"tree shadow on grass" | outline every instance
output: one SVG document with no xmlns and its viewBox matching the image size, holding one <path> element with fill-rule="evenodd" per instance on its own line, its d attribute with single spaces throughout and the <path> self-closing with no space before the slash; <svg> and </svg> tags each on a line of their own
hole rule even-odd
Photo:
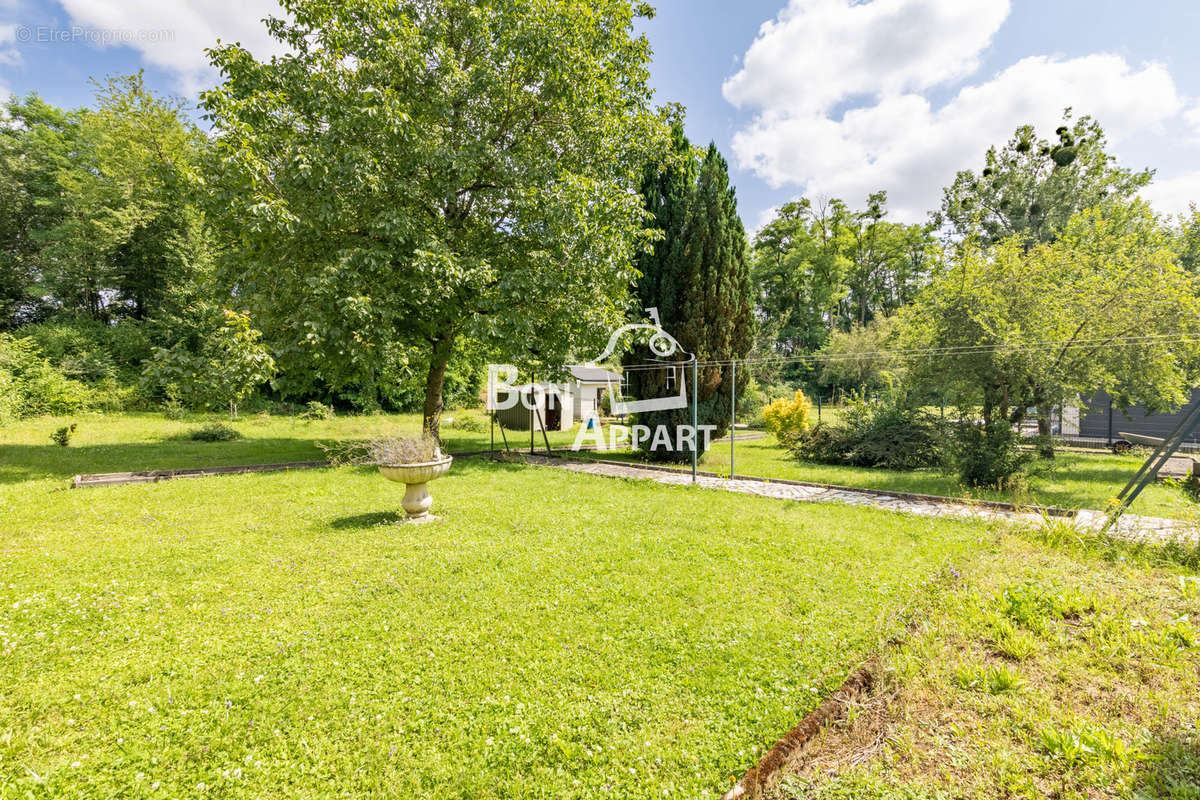
<svg viewBox="0 0 1200 800">
<path fill-rule="evenodd" d="M 1146 749 L 1146 757 L 1140 766 L 1134 785 L 1133 796 L 1139 798 L 1169 798 L 1181 800 L 1200 797 L 1200 735 L 1184 736 L 1173 735 L 1156 741 Z"/>
<path fill-rule="evenodd" d="M 319 438 L 248 438 L 227 442 L 199 442 L 175 439 L 150 442 L 74 445 L 69 446 L 16 444 L 0 445 L 0 485 L 40 479 L 66 479 L 78 474 L 181 469 L 322 460 L 326 454 L 318 447 Z"/>
<path fill-rule="evenodd" d="M 384 525 L 394 525 L 404 520 L 404 514 L 394 511 L 382 511 L 343 517 L 334 520 L 329 524 L 332 528 L 340 530 L 361 530 Z"/>
</svg>

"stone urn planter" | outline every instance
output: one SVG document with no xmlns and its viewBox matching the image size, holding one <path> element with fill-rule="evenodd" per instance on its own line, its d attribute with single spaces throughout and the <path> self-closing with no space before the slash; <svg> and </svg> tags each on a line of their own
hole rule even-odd
<svg viewBox="0 0 1200 800">
<path fill-rule="evenodd" d="M 431 519 L 429 513 L 433 500 L 427 488 L 427 483 L 447 473 L 454 458 L 448 455 L 431 461 L 403 464 L 379 465 L 380 472 L 386 479 L 405 484 L 406 489 L 402 504 L 409 521 L 423 521 Z"/>
</svg>

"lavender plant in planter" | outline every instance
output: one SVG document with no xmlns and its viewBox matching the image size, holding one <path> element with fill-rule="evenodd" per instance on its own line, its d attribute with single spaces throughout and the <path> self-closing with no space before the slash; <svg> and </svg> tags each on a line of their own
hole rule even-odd
<svg viewBox="0 0 1200 800">
<path fill-rule="evenodd" d="M 423 437 L 382 437 L 354 446 L 338 460 L 354 463 L 375 465 L 386 479 L 405 484 L 406 489 L 402 504 L 409 521 L 423 521 L 435 519 L 428 514 L 433 502 L 427 486 L 428 482 L 448 473 L 453 460 L 452 456 L 444 455 L 436 441 Z"/>
</svg>

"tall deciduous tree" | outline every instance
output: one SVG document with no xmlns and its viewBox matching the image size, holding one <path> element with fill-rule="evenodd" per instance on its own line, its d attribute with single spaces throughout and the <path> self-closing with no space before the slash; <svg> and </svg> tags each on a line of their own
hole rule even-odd
<svg viewBox="0 0 1200 800">
<path fill-rule="evenodd" d="M 0 270 L 0 284 L 24 282 L 21 305 L 47 298 L 61 310 L 108 322 L 123 318 L 142 320 L 176 314 L 194 298 L 208 266 L 208 248 L 201 215 L 191 198 L 195 171 L 207 138 L 186 119 L 179 102 L 157 96 L 144 89 L 141 74 L 111 79 L 98 86 L 96 107 L 65 112 L 49 106 L 35 96 L 8 105 L 11 124 L 0 126 L 0 183 L 13 187 L 0 202 Z M 8 298 L 16 298 L 12 290 L 0 289 Z M 8 312 L 21 316 L 16 306 Z"/>
<path fill-rule="evenodd" d="M 763 329 L 773 338 L 761 347 L 764 352 L 788 358 L 821 348 L 837 330 L 845 332 L 891 314 L 910 301 L 936 268 L 940 257 L 930 225 L 904 225 L 887 220 L 886 192 L 869 195 L 866 208 L 855 212 L 839 199 L 814 202 L 807 197 L 785 204 L 755 238 L 752 259 L 760 314 L 773 323 Z"/>
<path fill-rule="evenodd" d="M 697 356 L 701 362 L 744 358 L 754 344 L 753 301 L 746 252 L 746 236 L 738 213 L 734 189 L 729 184 L 727 163 L 712 143 L 702 157 L 693 152 L 678 123 L 673 128 L 674 158 L 667 166 L 650 168 L 641 189 L 663 238 L 640 261 L 636 293 L 643 307 L 658 307 L 663 327 L 677 338 L 683 348 Z M 729 366 L 708 365 L 698 368 L 697 417 L 700 424 L 715 425 L 719 433 L 727 429 L 731 412 L 732 378 Z M 637 348 L 627 357 L 630 393 L 639 398 L 662 397 L 676 392 L 684 385 L 691 392 L 691 370 L 676 368 L 644 368 L 652 362 L 648 348 Z M 676 425 L 691 425 L 690 408 L 641 414 L 637 422 L 653 426 L 664 424 L 674 433 Z M 671 447 L 648 451 L 653 458 L 678 461 L 690 457 L 691 450 L 675 450 L 676 440 Z"/>
<path fill-rule="evenodd" d="M 1012 236 L 987 249 L 974 245 L 963 247 L 945 274 L 933 282 L 903 314 L 903 348 L 912 351 L 908 375 L 915 388 L 927 388 L 970 407 L 982 403 L 987 435 L 1008 440 L 1010 428 L 1025 418 L 1027 408 L 1049 405 L 1104 389 L 1126 404 L 1139 403 L 1157 409 L 1183 404 L 1198 374 L 1200 348 L 1193 339 L 1200 330 L 1200 298 L 1196 278 L 1179 267 L 1170 237 L 1147 206 L 1138 201 L 1083 212 L 1072 219 L 1056 241 L 1029 247 Z"/>
<path fill-rule="evenodd" d="M 11 327 L 38 319 L 50 311 L 45 289 L 40 285 L 44 269 L 42 252 L 45 233 L 59 225 L 64 215 L 59 173 L 65 167 L 78 139 L 78 113 L 65 112 L 46 103 L 35 94 L 21 100 L 11 99 L 5 109 L 5 123 L 0 125 L 0 327 Z"/>
<path fill-rule="evenodd" d="M 969 170 L 959 172 L 953 184 L 946 188 L 938 221 L 946 223 L 960 236 L 972 236 L 985 246 L 1012 237 L 1027 248 L 1059 238 L 1077 212 L 1111 202 L 1128 200 L 1152 180 L 1152 170 L 1135 172 L 1117 165 L 1114 157 L 1105 151 L 1106 137 L 1100 125 L 1087 115 L 1073 122 L 1070 108 L 1066 110 L 1054 142 L 1039 138 L 1031 125 L 1020 126 L 1002 149 L 988 148 L 983 168 L 978 175 Z"/>
<path fill-rule="evenodd" d="M 201 100 L 220 134 L 213 179 L 219 219 L 238 247 L 226 274 L 274 344 L 283 374 L 303 374 L 334 388 L 355 381 L 371 383 L 395 346 L 416 346 L 425 376 L 424 428 L 438 435 L 447 366 L 464 336 L 518 361 L 523 353 L 554 364 L 595 341 L 624 314 L 634 256 L 647 239 L 637 187 L 641 166 L 666 144 L 665 125 L 650 108 L 647 68 L 649 44 L 633 32 L 633 20 L 650 8 L 623 0 L 350 0 L 284 0 L 285 17 L 268 20 L 271 32 L 290 52 L 263 63 L 235 44 L 210 51 L 225 81 Z"/>
</svg>

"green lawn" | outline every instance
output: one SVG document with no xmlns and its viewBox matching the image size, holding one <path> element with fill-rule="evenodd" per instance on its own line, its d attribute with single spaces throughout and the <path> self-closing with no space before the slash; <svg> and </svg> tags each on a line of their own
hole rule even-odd
<svg viewBox="0 0 1200 800">
<path fill-rule="evenodd" d="M 68 479 L 75 474 L 238 465 L 324 459 L 319 443 L 396 433 L 414 435 L 421 431 L 420 414 L 339 416 L 332 420 L 310 421 L 288 416 L 246 415 L 231 424 L 245 437 L 231 442 L 193 442 L 185 434 L 212 420 L 228 423 L 227 417 L 196 415 L 184 420 L 169 420 L 157 413 L 85 414 L 67 418 L 41 417 L 0 428 L 0 483 L 34 479 Z M 489 449 L 491 436 L 483 412 L 446 412 L 449 419 L 473 418 L 480 430 L 468 431 L 447 423 L 442 430 L 444 444 L 449 453 Z M 63 448 L 51 443 L 50 434 L 60 426 L 75 422 L 78 426 L 70 447 Z M 572 432 L 553 432 L 549 437 L 553 446 L 567 446 L 575 439 Z M 510 445 L 528 447 L 529 432 L 508 431 Z M 535 441 L 543 448 L 540 432 Z M 496 436 L 499 447 L 502 439 L 498 430 Z"/>
<path fill-rule="evenodd" d="M 976 489 L 968 491 L 951 475 L 935 470 L 897 471 L 800 462 L 791 457 L 771 436 L 766 438 L 736 443 L 735 465 L 737 474 L 844 485 L 848 486 L 949 496 L 969 496 L 981 499 L 1008 500 L 1069 508 L 1103 509 L 1133 475 L 1145 458 L 1134 455 L 1117 456 L 1107 453 L 1061 452 L 1053 462 L 1036 461 L 1028 492 L 1018 494 Z M 1181 488 L 1156 485 L 1147 488 L 1134 504 L 1133 513 L 1188 519 L 1200 517 L 1200 506 Z M 730 462 L 729 441 L 714 443 L 701 460 L 701 469 L 728 474 Z M 629 458 L 628 454 L 607 454 L 608 458 Z"/>
<path fill-rule="evenodd" d="M 341 416 L 328 421 L 305 421 L 294 417 L 249 415 L 233 423 L 245 438 L 231 442 L 203 443 L 186 440 L 183 434 L 216 417 L 197 417 L 180 421 L 167 420 L 160 414 L 81 415 L 69 419 L 44 417 L 0 429 L 0 483 L 34 479 L 66 480 L 76 474 L 314 460 L 325 457 L 317 444 L 389 433 L 416 434 L 420 429 L 420 415 Z M 1064 452 L 1052 463 L 1038 462 L 1027 492 L 1019 495 L 985 490 L 966 491 L 953 476 L 934 470 L 903 472 L 797 462 L 769 436 L 763 439 L 737 442 L 736 465 L 738 474 L 939 495 L 1008 500 L 1072 508 L 1104 508 L 1143 462 L 1141 456 Z M 1158 485 L 1148 487 L 1134 506 L 1134 513 L 1189 519 L 1200 517 L 1200 506 L 1181 489 Z M 449 419 L 473 418 L 483 430 L 469 431 L 448 424 L 443 427 L 444 444 L 451 453 L 488 449 L 491 437 L 482 411 L 446 412 Z M 718 442 L 702 458 L 701 469 L 728 474 L 729 442 Z M 61 448 L 50 442 L 50 432 L 72 420 L 80 425 L 70 448 Z M 574 432 L 553 432 L 548 436 L 553 447 L 566 447 L 576 438 Z M 508 431 L 510 446 L 528 450 L 529 432 Z M 603 458 L 628 458 L 628 454 L 608 453 Z M 534 440 L 538 450 L 545 446 L 539 433 Z M 503 443 L 497 431 L 497 447 Z"/>
<path fill-rule="evenodd" d="M 403 489 L 364 468 L 236 476 L 67 491 L 59 478 L 77 471 L 309 457 L 315 438 L 372 431 L 380 418 L 307 424 L 276 420 L 241 422 L 250 440 L 224 445 L 197 445 L 162 438 L 188 425 L 128 417 L 110 424 L 85 418 L 70 449 L 42 445 L 52 421 L 40 420 L 3 432 L 4 482 L 0 486 L 0 797 L 442 797 L 716 797 L 898 625 L 897 612 L 937 586 L 929 580 L 968 559 L 986 532 L 976 525 L 832 505 L 809 505 L 465 459 L 432 487 L 441 523 L 394 526 Z"/>
</svg>

